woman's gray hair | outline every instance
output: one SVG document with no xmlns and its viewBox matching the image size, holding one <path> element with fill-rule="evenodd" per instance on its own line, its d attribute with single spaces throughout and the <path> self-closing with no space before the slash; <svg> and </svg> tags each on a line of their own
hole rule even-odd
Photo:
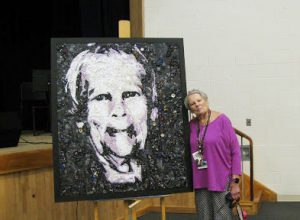
<svg viewBox="0 0 300 220">
<path fill-rule="evenodd" d="M 184 100 L 184 104 L 187 109 L 190 110 L 188 99 L 189 96 L 195 94 L 199 94 L 203 99 L 207 101 L 208 99 L 208 98 L 207 94 L 202 91 L 201 91 L 197 89 L 193 89 L 189 91 L 188 91 L 187 95 Z"/>
</svg>

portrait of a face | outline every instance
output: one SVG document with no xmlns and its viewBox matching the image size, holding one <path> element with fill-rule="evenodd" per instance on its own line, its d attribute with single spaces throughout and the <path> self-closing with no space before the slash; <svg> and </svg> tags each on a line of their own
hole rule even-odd
<svg viewBox="0 0 300 220">
<path fill-rule="evenodd" d="M 147 39 L 139 43 L 122 41 L 114 42 L 89 41 L 88 39 L 74 43 L 59 39 L 52 43 L 52 52 L 55 63 L 53 68 L 55 72 L 53 91 L 56 105 L 53 117 L 55 122 L 53 126 L 56 136 L 54 152 L 56 196 L 57 200 L 77 200 L 91 198 L 103 199 L 123 197 L 129 195 L 134 196 L 159 194 L 161 189 L 168 191 L 180 191 L 190 189 L 190 173 L 189 166 L 185 160 L 187 154 L 184 133 L 184 121 L 187 114 L 184 109 L 182 99 L 185 95 L 184 66 L 180 66 L 183 51 L 181 51 L 182 42 L 174 40 L 169 43 L 159 42 L 147 43 Z M 170 126 L 178 127 L 178 131 L 170 130 Z"/>
<path fill-rule="evenodd" d="M 142 181 L 141 166 L 131 155 L 136 150 L 144 149 L 147 133 L 147 101 L 142 88 L 141 76 L 146 74 L 145 70 L 132 54 L 128 54 L 111 48 L 100 53 L 94 53 L 86 51 L 82 52 L 74 58 L 66 75 L 66 79 L 68 83 L 67 88 L 70 92 L 73 98 L 75 104 L 79 104 L 75 94 L 78 89 L 77 81 L 79 80 L 82 86 L 81 90 L 85 90 L 87 97 L 87 117 L 86 122 L 90 126 L 89 139 L 99 160 L 105 169 L 105 175 L 108 181 L 112 183 L 117 183 L 134 182 L 138 180 Z M 78 127 L 82 126 L 84 122 L 78 122 Z"/>
</svg>

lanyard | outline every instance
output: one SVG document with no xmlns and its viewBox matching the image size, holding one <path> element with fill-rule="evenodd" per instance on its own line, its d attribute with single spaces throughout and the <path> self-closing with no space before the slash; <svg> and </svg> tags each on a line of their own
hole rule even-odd
<svg viewBox="0 0 300 220">
<path fill-rule="evenodd" d="M 197 138 L 198 140 L 198 146 L 201 153 L 202 155 L 204 151 L 204 145 L 203 145 L 207 129 L 209 124 L 211 113 L 210 109 L 208 113 L 208 118 L 206 122 L 205 128 L 204 129 L 204 133 L 202 137 L 199 136 L 201 136 L 200 133 L 201 133 L 200 128 L 200 123 L 198 122 L 197 132 L 198 136 Z"/>
</svg>

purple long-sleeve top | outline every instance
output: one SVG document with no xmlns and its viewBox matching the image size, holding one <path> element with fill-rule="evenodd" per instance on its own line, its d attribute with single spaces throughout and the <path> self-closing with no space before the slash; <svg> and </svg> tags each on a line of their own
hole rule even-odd
<svg viewBox="0 0 300 220">
<path fill-rule="evenodd" d="M 211 191 L 225 191 L 228 182 L 231 178 L 233 174 L 241 175 L 241 153 L 239 144 L 236 135 L 229 119 L 225 114 L 221 114 L 216 119 L 209 123 L 204 141 L 204 157 L 207 161 L 208 168 L 204 169 L 197 169 L 196 163 L 192 156 L 193 183 L 194 189 L 206 188 Z M 190 138 L 191 154 L 199 150 L 197 141 L 198 135 L 197 133 L 199 120 L 196 118 L 190 121 Z M 203 135 L 205 125 L 200 125 L 201 138 Z"/>
</svg>

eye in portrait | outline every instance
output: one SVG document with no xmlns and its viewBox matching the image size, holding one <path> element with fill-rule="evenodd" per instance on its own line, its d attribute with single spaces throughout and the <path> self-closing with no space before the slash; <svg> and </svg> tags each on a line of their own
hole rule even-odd
<svg viewBox="0 0 300 220">
<path fill-rule="evenodd" d="M 186 158 L 188 154 L 186 145 L 185 130 L 187 115 L 183 107 L 183 97 L 185 97 L 185 80 L 184 71 L 182 41 L 174 40 L 167 42 L 161 42 L 157 39 L 150 43 L 145 40 L 138 42 L 122 40 L 101 41 L 86 39 L 77 40 L 53 39 L 52 44 L 52 76 L 53 111 L 55 186 L 56 200 L 73 200 L 119 198 L 153 195 L 190 190 L 190 168 Z"/>
</svg>

